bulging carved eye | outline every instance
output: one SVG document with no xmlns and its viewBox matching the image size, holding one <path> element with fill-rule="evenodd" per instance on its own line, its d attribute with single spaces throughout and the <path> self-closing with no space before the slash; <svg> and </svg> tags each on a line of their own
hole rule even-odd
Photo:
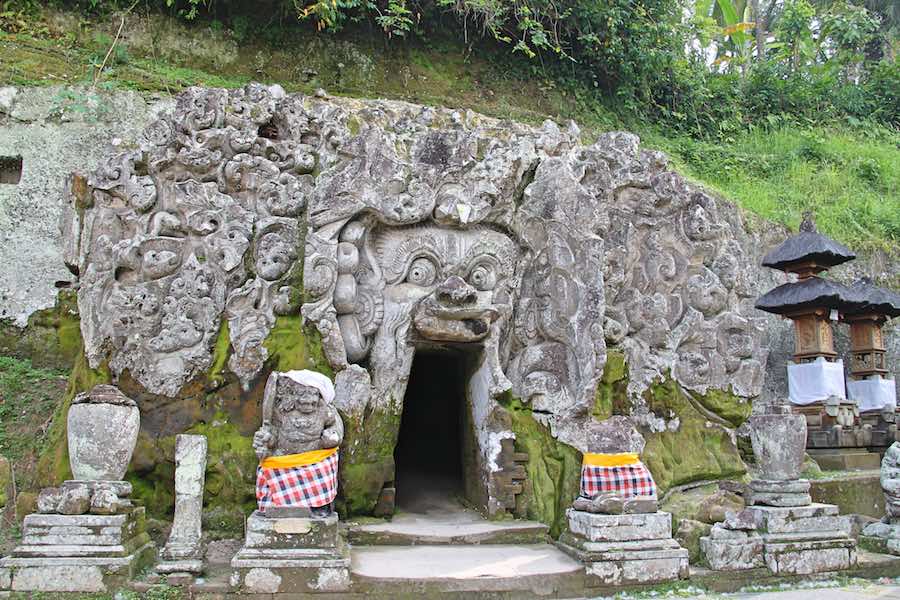
<svg viewBox="0 0 900 600">
<path fill-rule="evenodd" d="M 485 291 L 492 290 L 496 283 L 496 276 L 494 272 L 490 267 L 483 265 L 478 265 L 470 273 L 468 279 L 469 283 L 479 291 Z"/>
<path fill-rule="evenodd" d="M 418 258 L 411 263 L 406 279 L 406 282 L 421 286 L 429 286 L 434 284 L 437 274 L 437 269 L 434 263 L 429 258 Z"/>
</svg>

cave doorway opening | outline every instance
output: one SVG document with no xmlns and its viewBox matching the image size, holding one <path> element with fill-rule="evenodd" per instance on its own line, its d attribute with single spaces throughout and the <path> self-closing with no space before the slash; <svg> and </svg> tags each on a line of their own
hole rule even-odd
<svg viewBox="0 0 900 600">
<path fill-rule="evenodd" d="M 467 449 L 471 447 L 469 439 L 470 420 L 465 388 L 471 370 L 468 353 L 453 349 L 429 349 L 416 350 L 405 396 L 398 439 L 395 449 L 396 503 L 401 510 L 423 514 L 452 504 L 459 504 L 465 497 L 467 470 L 465 457 Z"/>
</svg>

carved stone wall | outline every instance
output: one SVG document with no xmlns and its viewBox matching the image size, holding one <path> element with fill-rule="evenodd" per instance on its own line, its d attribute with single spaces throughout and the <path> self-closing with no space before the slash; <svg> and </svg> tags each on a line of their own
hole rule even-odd
<svg viewBox="0 0 900 600">
<path fill-rule="evenodd" d="M 88 177 L 86 191 L 78 195 L 74 178 L 68 216 L 67 262 L 80 274 L 79 302 L 86 356 L 93 367 L 107 359 L 114 374 L 128 373 L 151 392 L 170 396 L 210 368 L 214 345 L 226 323 L 230 345 L 228 368 L 248 387 L 260 377 L 268 355 L 264 343 L 278 315 L 301 314 L 320 332 L 324 354 L 337 375 L 337 407 L 349 417 L 347 463 L 363 459 L 365 445 L 353 441 L 353 423 L 372 428 L 371 414 L 399 416 L 415 349 L 449 346 L 471 352 L 476 368 L 468 389 L 489 509 L 505 507 L 502 453 L 515 436 L 504 419 L 501 396 L 518 398 L 559 441 L 582 450 L 610 343 L 626 354 L 630 375 L 626 395 L 640 424 L 651 431 L 678 431 L 679 416 L 650 411 L 643 395 L 654 382 L 670 377 L 691 394 L 726 388 L 745 401 L 760 394 L 767 351 L 760 316 L 752 307 L 753 298 L 772 283 L 760 274 L 753 236 L 745 231 L 739 212 L 691 186 L 667 167 L 664 155 L 640 149 L 636 135 L 612 132 L 585 146 L 574 123 L 563 130 L 549 120 L 538 128 L 464 112 L 401 103 L 287 95 L 279 88 L 252 84 L 241 90 L 190 89 L 179 97 L 175 111 L 149 126 L 137 146 L 111 157 Z"/>
</svg>

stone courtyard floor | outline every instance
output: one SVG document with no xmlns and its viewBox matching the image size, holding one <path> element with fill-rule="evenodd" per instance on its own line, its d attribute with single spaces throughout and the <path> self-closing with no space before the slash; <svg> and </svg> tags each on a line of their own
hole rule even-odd
<svg viewBox="0 0 900 600">
<path fill-rule="evenodd" d="M 629 593 L 625 592 L 612 596 L 600 596 L 590 600 L 640 600 L 663 599 L 732 600 L 900 600 L 900 578 L 893 579 L 883 578 L 874 582 L 860 579 L 825 581 L 773 588 L 750 589 L 735 593 L 723 593 L 705 592 L 697 588 L 683 587 L 676 589 Z"/>
</svg>

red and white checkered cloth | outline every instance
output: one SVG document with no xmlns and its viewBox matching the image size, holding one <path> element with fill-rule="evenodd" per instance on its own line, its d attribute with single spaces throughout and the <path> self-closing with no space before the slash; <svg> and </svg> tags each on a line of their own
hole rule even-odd
<svg viewBox="0 0 900 600">
<path fill-rule="evenodd" d="M 581 476 L 581 495 L 590 498 L 605 492 L 615 492 L 625 498 L 630 498 L 640 496 L 653 496 L 656 492 L 656 487 L 650 472 L 640 461 L 635 464 L 618 466 L 605 466 L 583 465 Z"/>
<path fill-rule="evenodd" d="M 312 508 L 325 506 L 334 501 L 337 493 L 338 453 L 335 452 L 325 459 L 309 465 L 286 468 L 266 468 L 258 466 L 257 471 L 256 494 L 260 510 L 278 506 L 300 506 Z"/>
</svg>

